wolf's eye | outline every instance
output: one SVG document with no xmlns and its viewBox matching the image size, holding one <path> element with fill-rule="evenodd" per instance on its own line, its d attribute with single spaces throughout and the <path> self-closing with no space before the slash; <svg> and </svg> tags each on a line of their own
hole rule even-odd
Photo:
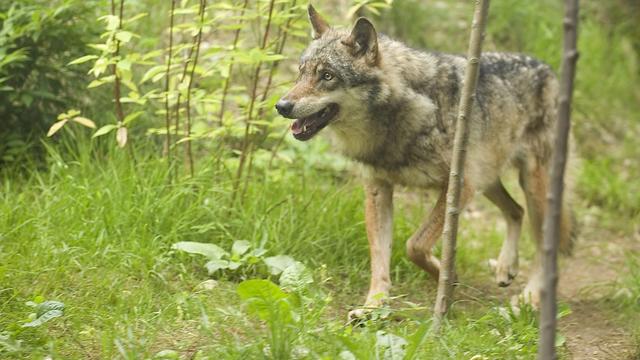
<svg viewBox="0 0 640 360">
<path fill-rule="evenodd" d="M 322 79 L 326 81 L 329 81 L 333 79 L 333 75 L 332 74 L 328 72 L 324 72 L 322 75 Z"/>
</svg>

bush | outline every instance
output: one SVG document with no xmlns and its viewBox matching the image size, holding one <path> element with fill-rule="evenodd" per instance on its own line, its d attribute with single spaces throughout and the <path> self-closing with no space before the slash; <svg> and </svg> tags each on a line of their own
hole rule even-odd
<svg viewBox="0 0 640 360">
<path fill-rule="evenodd" d="M 67 67 L 67 63 L 85 52 L 86 45 L 95 33 L 93 25 L 95 16 L 91 13 L 97 1 L 64 0 L 58 1 L 25 0 L 17 2 L 1 2 L 0 7 L 0 116 L 4 125 L 0 133 L 0 162 L 4 163 L 14 161 L 28 146 L 28 139 L 42 133 L 58 115 L 72 104 L 84 103 L 82 96 L 85 86 L 83 69 Z"/>
</svg>

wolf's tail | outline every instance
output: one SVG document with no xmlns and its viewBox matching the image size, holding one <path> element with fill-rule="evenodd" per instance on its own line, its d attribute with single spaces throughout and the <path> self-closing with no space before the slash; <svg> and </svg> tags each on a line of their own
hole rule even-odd
<svg viewBox="0 0 640 360">
<path fill-rule="evenodd" d="M 576 159 L 571 136 L 569 139 L 569 146 L 567 166 L 565 170 L 564 187 L 560 229 L 559 250 L 563 255 L 571 255 L 578 236 L 579 230 L 575 214 L 573 210 L 574 196 L 574 175 L 576 167 Z"/>
<path fill-rule="evenodd" d="M 576 225 L 576 219 L 575 214 L 570 207 L 570 199 L 567 199 L 569 192 L 565 192 L 563 199 L 561 219 L 560 229 L 559 250 L 562 255 L 570 255 L 572 254 L 578 233 L 578 228 Z"/>
</svg>

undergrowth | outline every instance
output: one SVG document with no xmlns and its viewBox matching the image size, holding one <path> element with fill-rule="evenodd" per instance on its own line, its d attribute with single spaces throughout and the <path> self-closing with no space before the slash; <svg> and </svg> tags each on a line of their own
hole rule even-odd
<svg viewBox="0 0 640 360">
<path fill-rule="evenodd" d="M 290 358 L 330 358 L 363 354 L 373 358 L 391 350 L 399 340 L 402 354 L 411 353 L 414 346 L 420 354 L 458 358 L 498 354 L 535 355 L 536 322 L 532 316 L 511 316 L 502 308 L 507 297 L 476 300 L 477 290 L 462 291 L 462 301 L 454 307 L 453 316 L 444 336 L 435 340 L 426 333 L 433 292 L 430 280 L 405 259 L 403 239 L 407 238 L 422 216 L 425 205 L 410 199 L 399 200 L 407 212 L 398 212 L 392 269 L 394 279 L 399 285 L 395 305 L 366 327 L 346 326 L 346 311 L 361 302 L 368 280 L 367 246 L 361 210 L 363 195 L 356 183 L 345 182 L 329 173 L 299 165 L 305 156 L 298 153 L 288 171 L 276 170 L 252 181 L 245 202 L 232 211 L 228 207 L 231 183 L 224 171 L 214 172 L 215 165 L 204 167 L 193 177 L 169 185 L 167 163 L 138 151 L 135 163 L 128 154 L 114 150 L 99 150 L 99 142 L 90 143 L 81 136 L 67 149 L 49 146 L 48 172 L 30 171 L 20 182 L 5 173 L 1 197 L 0 288 L 0 354 L 16 358 L 38 358 L 46 355 L 65 358 L 135 358 L 195 353 L 197 358 Z M 296 295 L 295 311 L 282 325 L 270 328 L 268 319 L 252 316 L 251 307 L 241 306 L 248 297 L 237 287 L 244 281 L 258 278 L 278 280 L 264 271 L 218 272 L 209 277 L 202 257 L 173 250 L 172 245 L 184 241 L 216 244 L 226 250 L 240 239 L 240 244 L 266 250 L 265 256 L 287 254 L 311 270 L 312 283 L 306 293 L 283 292 Z M 473 249 L 461 248 L 460 275 L 468 279 L 491 278 L 491 274 L 469 250 L 483 255 L 497 252 L 500 238 L 489 229 L 465 233 Z M 56 301 L 64 304 L 64 314 L 36 327 L 24 327 L 34 310 L 26 302 Z M 290 344 L 278 350 L 268 346 L 273 329 L 284 330 L 278 343 Z"/>
</svg>

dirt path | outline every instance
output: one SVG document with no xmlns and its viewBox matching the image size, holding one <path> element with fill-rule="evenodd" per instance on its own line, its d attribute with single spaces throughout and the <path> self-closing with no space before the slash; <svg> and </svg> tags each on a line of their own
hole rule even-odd
<svg viewBox="0 0 640 360">
<path fill-rule="evenodd" d="M 559 297 L 561 302 L 569 305 L 572 312 L 559 320 L 559 331 L 566 339 L 566 346 L 571 358 L 575 360 L 640 360 L 640 353 L 629 331 L 624 325 L 630 322 L 615 311 L 617 299 L 611 299 L 620 287 L 617 283 L 626 272 L 625 257 L 630 252 L 640 253 L 640 226 L 636 225 L 635 233 L 628 235 L 622 235 L 603 229 L 597 215 L 582 221 L 579 238 L 572 257 L 562 259 L 560 266 Z M 526 282 L 531 262 L 521 258 L 521 272 L 509 288 L 498 288 L 492 281 L 482 284 L 474 283 L 474 289 L 469 295 L 472 300 L 479 290 L 485 296 L 494 296 L 498 299 L 507 299 L 520 293 Z M 465 211 L 465 217 L 479 222 L 486 217 L 485 224 L 493 224 L 494 219 L 500 218 L 497 210 L 484 202 L 471 204 Z M 465 289 L 460 289 L 461 293 L 465 294 Z M 528 223 L 524 229 L 528 231 Z M 640 321 L 639 313 L 636 321 Z"/>
<path fill-rule="evenodd" d="M 561 275 L 558 289 L 561 301 L 568 303 L 572 312 L 559 320 L 559 330 L 566 338 L 566 345 L 572 357 L 577 360 L 590 359 L 632 359 L 637 356 L 631 336 L 621 323 L 621 319 L 607 301 L 613 292 L 612 286 L 624 272 L 625 252 L 639 250 L 638 242 L 634 238 L 617 236 L 585 226 L 573 257 L 564 260 L 561 266 Z"/>
<path fill-rule="evenodd" d="M 625 257 L 629 252 L 640 253 L 640 228 L 636 227 L 635 233 L 631 235 L 622 235 L 602 229 L 596 216 L 582 220 L 580 233 L 573 256 L 562 259 L 560 264 L 559 297 L 561 302 L 569 305 L 572 313 L 559 319 L 559 331 L 566 339 L 566 346 L 573 360 L 623 360 L 640 359 L 640 355 L 632 337 L 624 324 L 630 322 L 615 311 L 616 299 L 611 299 L 618 289 L 617 283 L 626 272 Z M 524 287 L 531 263 L 521 258 L 521 272 L 512 285 L 505 289 L 499 289 L 492 283 L 483 288 L 484 294 L 497 296 L 501 298 L 518 294 Z M 467 211 L 467 217 L 482 218 L 488 214 L 487 209 L 496 217 L 495 210 L 482 203 L 471 205 Z M 639 313 L 637 321 L 640 321 Z"/>
</svg>

